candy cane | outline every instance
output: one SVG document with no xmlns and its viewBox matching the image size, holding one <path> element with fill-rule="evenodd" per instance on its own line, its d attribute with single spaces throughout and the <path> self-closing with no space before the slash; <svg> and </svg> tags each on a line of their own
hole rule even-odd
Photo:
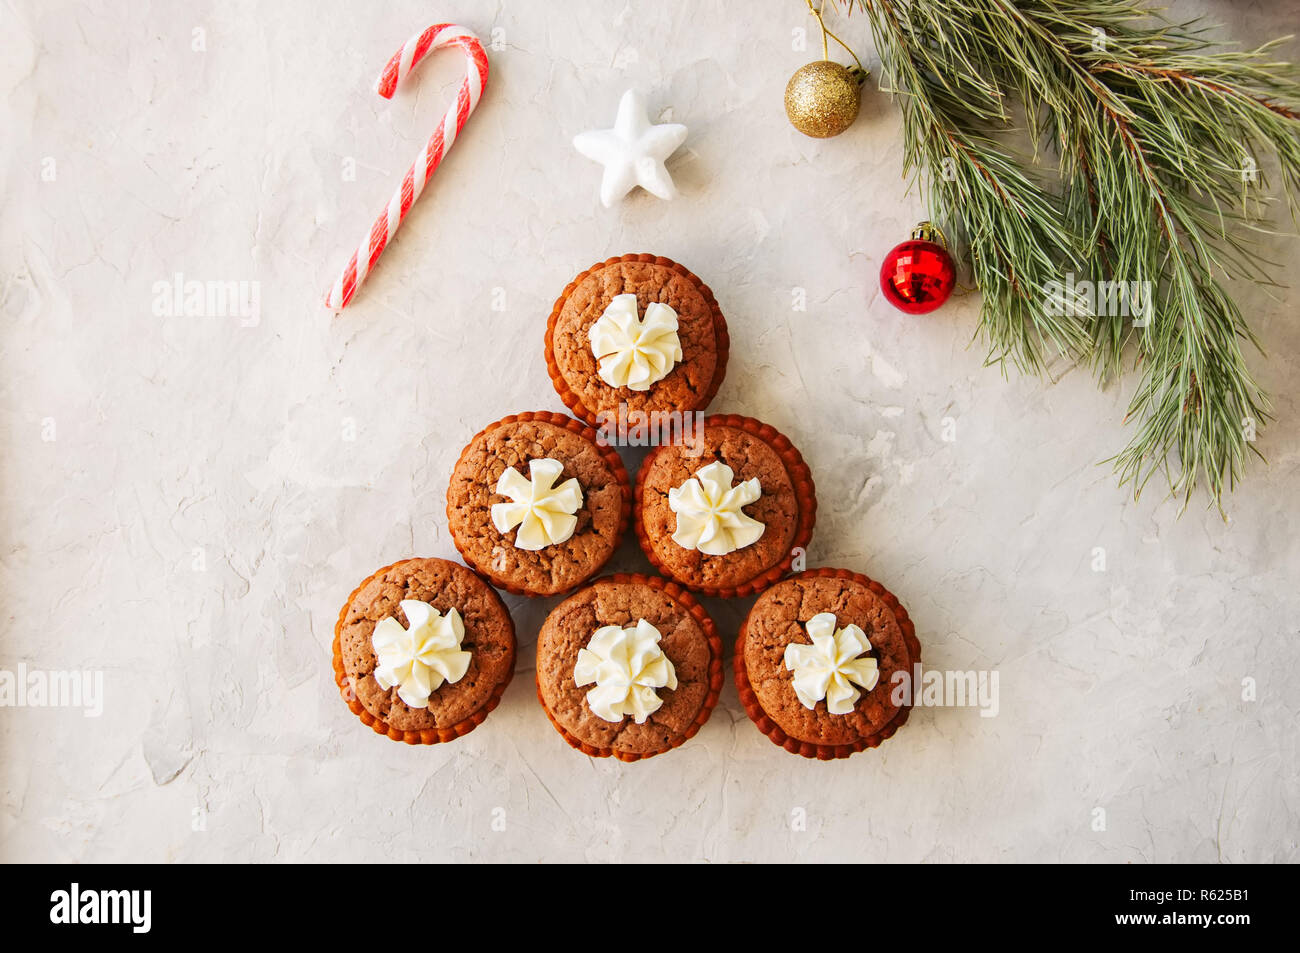
<svg viewBox="0 0 1300 953">
<path fill-rule="evenodd" d="M 326 296 L 326 305 L 338 312 L 345 308 L 371 271 L 387 244 L 399 227 L 446 153 L 452 146 L 478 102 L 487 80 L 488 66 L 486 54 L 478 38 L 464 27 L 450 24 L 437 24 L 411 38 L 387 63 L 376 84 L 376 91 L 386 99 L 391 99 L 397 86 L 429 52 L 443 47 L 458 46 L 465 53 L 468 63 L 467 76 L 458 93 L 457 100 L 448 110 L 439 126 L 407 172 L 384 212 L 378 217 L 344 270 Z"/>
</svg>

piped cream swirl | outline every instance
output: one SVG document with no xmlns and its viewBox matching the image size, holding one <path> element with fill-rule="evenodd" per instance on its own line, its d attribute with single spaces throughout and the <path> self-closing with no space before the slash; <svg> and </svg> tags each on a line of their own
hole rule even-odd
<svg viewBox="0 0 1300 953">
<path fill-rule="evenodd" d="M 725 555 L 752 544 L 762 536 L 765 529 L 764 524 L 744 513 L 741 508 L 755 502 L 761 497 L 760 480 L 756 477 L 732 487 L 734 472 L 730 467 L 718 460 L 700 469 L 680 486 L 669 490 L 669 507 L 677 516 L 676 529 L 672 536 L 673 541 L 684 548 L 697 550 L 708 555 Z"/>
<path fill-rule="evenodd" d="M 643 618 L 634 627 L 622 628 L 616 625 L 603 626 L 594 632 L 585 648 L 579 650 L 574 671 L 575 684 L 579 687 L 596 684 L 586 695 L 588 706 L 600 719 L 618 723 L 631 714 L 637 724 L 641 724 L 664 704 L 656 689 L 676 690 L 678 684 L 674 667 L 660 647 L 661 634 L 654 625 Z"/>
<path fill-rule="evenodd" d="M 427 708 L 430 695 L 445 683 L 456 683 L 466 674 L 472 654 L 460 648 L 466 632 L 459 612 L 453 607 L 444 616 L 430 604 L 414 600 L 403 600 L 399 603 L 408 621 L 407 629 L 393 616 L 382 619 L 372 631 L 372 645 L 378 661 L 373 675 L 382 688 L 398 687 L 398 697 L 411 708 Z"/>
<path fill-rule="evenodd" d="M 877 661 L 866 654 L 872 647 L 864 631 L 854 623 L 839 629 L 834 613 L 821 613 L 811 617 L 804 627 L 813 644 L 791 643 L 786 646 L 784 654 L 785 667 L 793 673 L 793 686 L 800 702 L 805 708 L 814 709 L 819 701 L 825 700 L 829 714 L 842 715 L 852 711 L 862 693 L 857 686 L 866 691 L 873 689 L 880 678 Z"/>
<path fill-rule="evenodd" d="M 668 375 L 683 356 L 678 331 L 678 319 L 673 307 L 659 303 L 649 303 L 642 318 L 638 319 L 636 294 L 624 293 L 614 297 L 588 333 L 592 352 L 598 363 L 598 374 L 603 381 L 613 387 L 627 387 L 634 391 L 643 392 Z"/>
<path fill-rule="evenodd" d="M 509 498 L 510 502 L 496 503 L 491 506 L 491 519 L 497 530 L 503 534 L 518 526 L 514 544 L 517 549 L 538 550 L 567 541 L 573 534 L 577 524 L 576 514 L 583 502 L 582 490 L 576 478 L 571 478 L 557 487 L 553 485 L 563 471 L 563 465 L 553 458 L 540 458 L 529 461 L 529 476 L 527 480 L 515 467 L 508 467 L 497 481 L 495 492 Z"/>
</svg>

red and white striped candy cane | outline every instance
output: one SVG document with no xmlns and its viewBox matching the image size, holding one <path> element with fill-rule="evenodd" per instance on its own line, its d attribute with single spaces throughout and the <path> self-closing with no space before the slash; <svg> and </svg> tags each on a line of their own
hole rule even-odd
<svg viewBox="0 0 1300 953">
<path fill-rule="evenodd" d="M 406 174 L 384 212 L 378 217 L 344 270 L 326 296 L 326 305 L 338 312 L 345 308 L 368 275 L 443 158 L 454 143 L 480 98 L 488 77 L 488 64 L 486 54 L 478 38 L 466 28 L 450 24 L 437 24 L 411 38 L 389 61 L 376 83 L 376 92 L 390 100 L 397 86 L 430 51 L 456 45 L 465 53 L 468 63 L 467 76 L 458 93 L 456 102 L 449 108 L 441 123 Z"/>
</svg>

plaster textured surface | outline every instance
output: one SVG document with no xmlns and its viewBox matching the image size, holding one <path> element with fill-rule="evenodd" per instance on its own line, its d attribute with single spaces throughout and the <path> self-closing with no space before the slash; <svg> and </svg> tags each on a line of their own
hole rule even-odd
<svg viewBox="0 0 1300 953">
<path fill-rule="evenodd" d="M 1135 503 L 1100 463 L 1128 439 L 1122 420 L 1135 377 L 1100 393 L 1086 371 L 1059 366 L 1043 381 L 984 367 L 974 294 L 920 319 L 894 312 L 878 293 L 879 260 L 924 214 L 903 176 L 898 109 L 870 85 L 857 123 L 840 138 L 814 142 L 787 125 L 781 99 L 789 74 L 820 53 L 800 2 L 574 3 L 355 4 L 16 2 L 0 10 L 0 600 L 0 669 L 102 671 L 103 714 L 31 706 L 0 709 L 0 859 L 45 861 L 786 860 L 1294 861 L 1300 859 L 1297 742 L 1300 578 L 1300 339 L 1295 290 L 1234 287 L 1271 357 L 1251 359 L 1277 406 L 1245 485 L 1227 501 L 1228 520 L 1197 502 L 1183 516 L 1155 490 Z M 553 601 L 506 597 L 521 635 L 516 679 L 484 726 L 456 744 L 412 749 L 373 735 L 340 702 L 329 671 L 332 628 L 342 600 L 373 569 L 412 554 L 455 557 L 444 519 L 445 482 L 462 445 L 484 424 L 518 410 L 562 410 L 541 360 L 544 323 L 554 298 L 575 273 L 606 256 L 645 250 L 678 259 L 711 284 L 731 325 L 731 367 L 712 409 L 761 417 L 792 437 L 813 469 L 822 505 L 808 565 L 849 567 L 884 581 L 913 613 L 928 666 L 999 673 L 999 712 L 925 707 L 884 747 L 832 765 L 807 762 L 776 749 L 743 715 L 730 677 L 712 721 L 684 748 L 636 765 L 590 760 L 565 746 L 539 708 L 533 688 L 534 637 Z M 464 71 L 456 52 L 437 53 L 389 103 L 370 88 L 381 66 L 406 37 L 441 18 L 467 24 L 490 45 L 491 79 L 479 109 L 353 306 L 333 317 L 321 297 L 445 108 Z M 626 87 L 645 93 L 653 120 L 686 123 L 690 135 L 667 165 L 682 194 L 670 203 L 637 191 L 608 211 L 597 200 L 601 169 L 571 148 L 573 134 L 606 125 Z M 1295 30 L 1300 3 L 1176 3 L 1176 12 L 1209 12 L 1235 40 L 1254 42 Z M 258 283 L 257 314 L 170 314 L 155 285 L 181 281 Z M 729 644 L 751 601 L 706 601 Z M 841 31 L 876 66 L 865 19 L 855 15 Z M 1283 276 L 1300 276 L 1300 242 L 1272 249 Z M 613 568 L 647 569 L 629 534 Z"/>
</svg>

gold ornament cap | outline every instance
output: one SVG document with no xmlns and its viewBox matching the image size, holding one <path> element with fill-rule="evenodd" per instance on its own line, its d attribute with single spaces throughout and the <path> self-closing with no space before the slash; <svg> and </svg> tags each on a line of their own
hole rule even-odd
<svg viewBox="0 0 1300 953">
<path fill-rule="evenodd" d="M 946 249 L 948 245 L 946 237 L 940 228 L 931 221 L 922 221 L 911 231 L 911 239 L 937 244 Z"/>
<path fill-rule="evenodd" d="M 847 129 L 857 117 L 860 105 L 861 89 L 867 75 L 865 71 L 857 68 L 849 68 L 829 60 L 811 62 L 797 70 L 791 78 L 785 92 L 785 109 L 790 122 L 800 132 L 813 138 L 828 138 L 838 135 Z"/>
</svg>

